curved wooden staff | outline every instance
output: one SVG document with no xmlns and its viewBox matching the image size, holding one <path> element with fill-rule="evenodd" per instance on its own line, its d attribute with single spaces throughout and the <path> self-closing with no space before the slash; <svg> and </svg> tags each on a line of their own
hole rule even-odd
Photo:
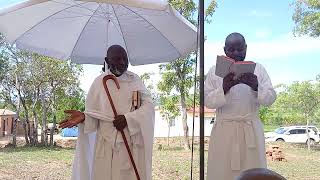
<svg viewBox="0 0 320 180">
<path fill-rule="evenodd" d="M 116 77 L 113 75 L 106 75 L 103 79 L 103 85 L 108 97 L 110 103 L 115 117 L 118 115 L 116 110 L 112 99 L 106 83 L 109 79 L 113 80 L 115 83 L 118 89 L 120 89 L 120 86 L 118 82 Z M 135 172 L 137 179 L 140 180 L 140 177 L 135 163 L 130 149 L 125 135 L 123 130 L 120 131 L 123 139 L 129 156 Z"/>
</svg>

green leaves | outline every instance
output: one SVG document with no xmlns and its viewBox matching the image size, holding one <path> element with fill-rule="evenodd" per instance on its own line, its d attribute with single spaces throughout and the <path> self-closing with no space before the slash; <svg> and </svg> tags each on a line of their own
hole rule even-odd
<svg viewBox="0 0 320 180">
<path fill-rule="evenodd" d="M 157 105 L 159 103 L 159 99 L 158 94 L 155 89 L 154 86 L 153 81 L 150 80 L 152 79 L 150 79 L 153 74 L 154 73 L 145 73 L 140 76 L 140 77 L 142 80 L 147 89 L 151 95 L 152 98 L 155 105 Z"/>
<path fill-rule="evenodd" d="M 207 23 L 211 23 L 212 20 L 209 18 L 213 16 L 213 12 L 214 14 L 216 7 L 217 9 L 217 5 L 216 1 L 211 1 L 211 2 L 206 10 L 205 15 L 205 21 L 206 19 Z"/>
<path fill-rule="evenodd" d="M 313 123 L 320 123 L 320 81 L 305 81 L 301 82 L 294 82 L 293 84 L 285 86 L 286 85 L 282 85 L 282 91 L 278 93 L 277 101 L 269 108 L 260 108 L 260 118 L 267 124 L 280 124 L 278 125 L 287 124 L 289 125 L 294 124 L 306 124 L 307 120 Z"/>
<path fill-rule="evenodd" d="M 170 124 L 176 117 L 180 115 L 180 110 L 178 105 L 179 101 L 179 97 L 177 96 L 161 96 L 160 99 L 160 112 L 163 118 Z"/>
<path fill-rule="evenodd" d="M 308 35 L 312 37 L 319 37 L 320 35 L 320 1 L 318 0 L 296 0 L 293 4 L 295 8 L 295 12 L 292 17 L 296 25 L 294 29 L 294 33 L 298 35 Z"/>
<path fill-rule="evenodd" d="M 188 0 L 169 0 L 168 2 L 181 14 L 192 23 L 195 25 L 197 25 L 197 12 L 198 8 L 195 2 L 196 1 Z M 217 8 L 217 4 L 215 0 L 212 0 L 211 2 L 205 11 L 205 19 L 209 24 L 211 21 L 211 19 L 216 8 Z"/>
<path fill-rule="evenodd" d="M 48 57 L 43 56 L 18 50 L 13 46 L 1 40 L 2 36 L 0 35 L 0 60 L 0 100 L 2 100 L 4 105 L 13 109 L 16 110 L 16 106 L 19 96 L 25 104 L 27 109 L 20 110 L 21 115 L 25 114 L 28 109 L 29 118 L 34 116 L 31 109 L 35 108 L 38 115 L 43 111 L 44 108 L 49 109 L 48 114 L 50 116 L 57 111 L 59 120 L 62 118 L 64 109 L 72 109 L 83 110 L 84 106 L 84 93 L 79 86 L 79 77 L 83 71 L 82 66 L 74 64 L 69 61 L 62 61 Z M 42 107 L 41 98 L 45 100 L 45 107 Z M 48 116 L 49 121 L 53 119 Z"/>
</svg>

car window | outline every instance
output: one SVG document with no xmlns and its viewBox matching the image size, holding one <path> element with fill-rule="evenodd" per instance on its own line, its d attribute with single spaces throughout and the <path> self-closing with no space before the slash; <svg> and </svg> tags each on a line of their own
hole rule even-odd
<svg viewBox="0 0 320 180">
<path fill-rule="evenodd" d="M 297 132 L 297 134 L 306 134 L 306 129 L 298 129 Z"/>
<path fill-rule="evenodd" d="M 298 134 L 297 130 L 298 131 L 297 129 L 294 129 L 289 131 L 291 135 L 292 134 Z"/>
<path fill-rule="evenodd" d="M 285 128 L 278 128 L 274 131 L 279 134 L 283 134 L 286 130 Z"/>
</svg>

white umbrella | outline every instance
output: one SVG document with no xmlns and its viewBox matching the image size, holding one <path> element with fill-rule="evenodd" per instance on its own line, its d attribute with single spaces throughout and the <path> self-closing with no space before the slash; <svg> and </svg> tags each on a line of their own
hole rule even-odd
<svg viewBox="0 0 320 180">
<path fill-rule="evenodd" d="M 131 65 L 138 65 L 165 62 L 168 62 L 186 55 L 193 50 L 195 50 L 197 45 L 196 40 L 197 33 L 195 27 L 183 17 L 165 1 L 159 0 L 30 0 L 0 11 L 0 32 L 4 34 L 7 39 L 10 43 L 15 43 L 18 48 L 29 51 L 36 52 L 40 54 L 65 60 L 70 58 L 73 62 L 83 64 L 103 64 L 106 53 L 106 49 L 111 45 L 116 44 L 122 45 L 127 51 Z"/>
</svg>

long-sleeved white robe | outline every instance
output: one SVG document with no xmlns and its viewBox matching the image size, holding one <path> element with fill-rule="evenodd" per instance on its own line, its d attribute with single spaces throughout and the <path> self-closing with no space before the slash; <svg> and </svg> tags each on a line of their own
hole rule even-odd
<svg viewBox="0 0 320 180">
<path fill-rule="evenodd" d="M 215 75 L 215 67 L 212 67 L 208 73 L 204 86 L 205 102 L 206 107 L 213 109 L 216 109 L 216 120 L 213 126 L 210 139 L 208 160 L 207 175 L 207 180 L 232 180 L 239 175 L 241 171 L 252 168 L 266 168 L 265 145 L 263 125 L 259 119 L 259 106 L 263 105 L 267 106 L 272 104 L 276 98 L 276 92 L 275 92 L 270 79 L 266 71 L 262 65 L 257 63 L 254 75 L 257 75 L 258 81 L 258 92 L 254 91 L 248 86 L 244 84 L 239 84 L 231 88 L 229 92 L 225 95 L 223 89 L 223 79 Z"/>
<path fill-rule="evenodd" d="M 79 125 L 79 134 L 77 144 L 75 157 L 73 163 L 72 180 L 137 180 L 136 176 L 124 143 L 120 132 L 116 130 L 113 124 L 114 117 L 113 112 L 106 93 L 104 89 L 102 79 L 105 76 L 111 73 L 109 71 L 96 78 L 91 86 L 86 99 L 85 119 L 84 123 Z M 121 89 L 117 89 L 113 80 L 108 80 L 107 85 L 117 111 L 118 115 L 125 115 L 128 125 L 124 130 L 128 142 L 139 173 L 141 180 L 151 180 L 152 156 L 153 137 L 154 125 L 154 107 L 151 99 L 141 79 L 134 73 L 127 71 L 121 76 L 117 78 Z M 139 109 L 132 111 L 132 97 L 133 91 L 139 91 L 141 94 L 141 106 Z"/>
</svg>

